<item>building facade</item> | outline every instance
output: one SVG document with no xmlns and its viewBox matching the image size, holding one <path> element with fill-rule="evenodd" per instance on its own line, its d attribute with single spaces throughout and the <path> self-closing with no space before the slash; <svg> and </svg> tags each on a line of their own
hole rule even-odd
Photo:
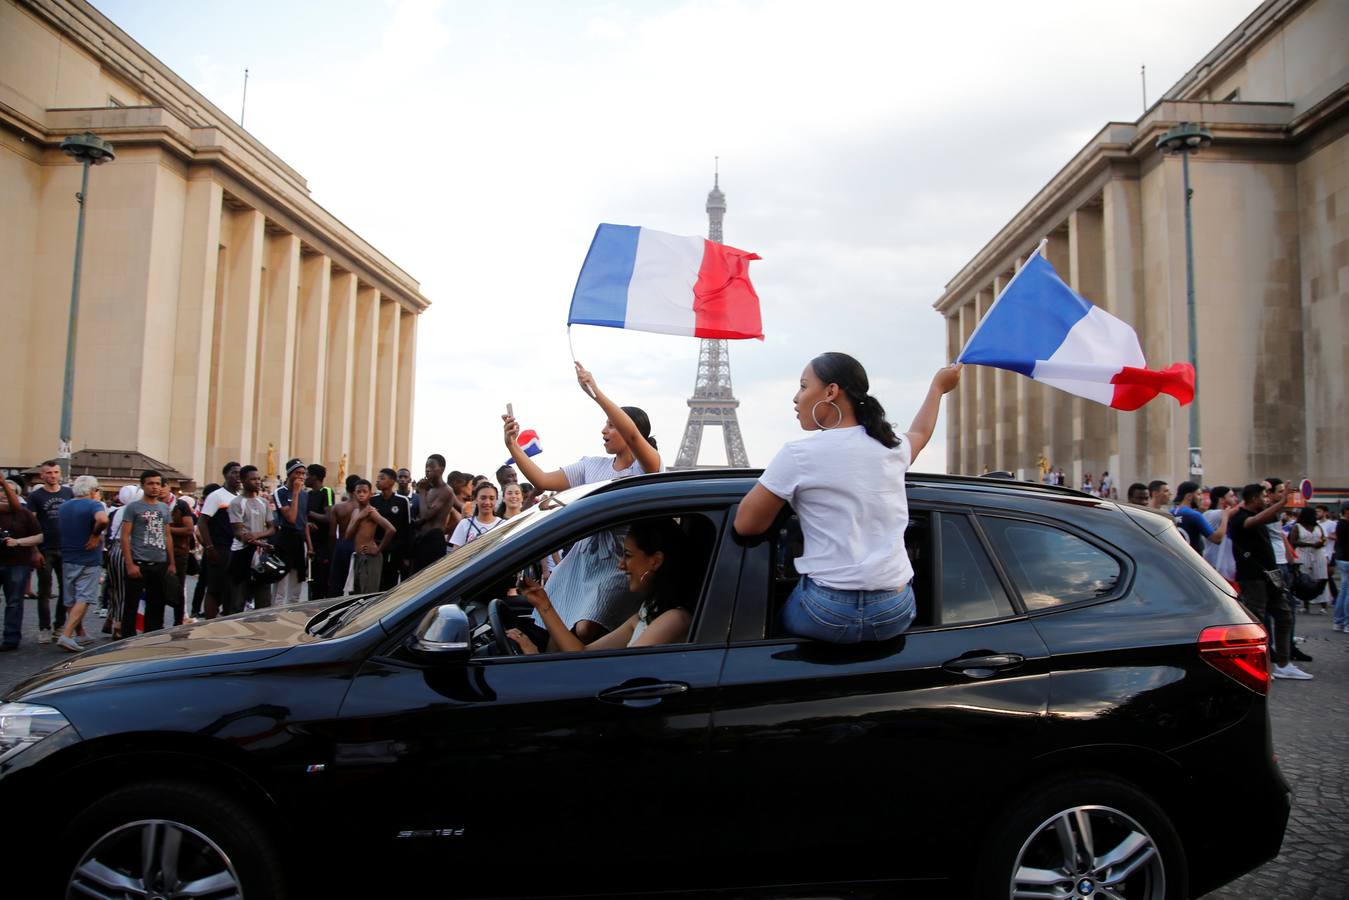
<svg viewBox="0 0 1349 900">
<path fill-rule="evenodd" d="M 72 448 L 111 448 L 159 459 L 200 482 L 213 481 L 229 459 L 263 465 L 292 456 L 360 473 L 410 461 L 418 315 L 429 306 L 416 281 L 315 202 L 301 176 L 86 2 L 79 0 L 0 0 L 0 271 L 0 314 L 10 358 L 5 373 L 9 428 L 0 429 L 0 467 L 27 467 L 57 453 L 81 166 L 59 150 L 63 138 L 89 130 L 112 143 L 117 160 L 90 171 L 76 353 Z"/>
<path fill-rule="evenodd" d="M 1349 368 L 1349 32 L 1349 4 L 1341 0 L 1267 0 L 1134 123 L 1109 123 L 954 277 L 934 306 L 947 318 L 947 358 L 953 360 L 1003 287 L 1046 235 L 1048 260 L 1077 292 L 1135 327 L 1150 367 L 1189 360 L 1182 162 L 1157 150 L 1156 138 L 1181 122 L 1199 123 L 1213 132 L 1213 144 L 1190 157 L 1198 346 L 1198 376 L 1205 483 L 1241 483 L 1260 476 L 1309 477 L 1320 487 L 1349 485 L 1349 415 L 1344 374 Z M 1064 470 L 1071 485 L 1108 470 L 1117 483 L 1188 478 L 1189 412 L 1164 396 L 1133 412 L 1115 411 L 1003 371 L 973 366 L 948 401 L 947 470 L 968 473 L 1002 469 L 1035 480 L 1041 460 Z"/>
</svg>

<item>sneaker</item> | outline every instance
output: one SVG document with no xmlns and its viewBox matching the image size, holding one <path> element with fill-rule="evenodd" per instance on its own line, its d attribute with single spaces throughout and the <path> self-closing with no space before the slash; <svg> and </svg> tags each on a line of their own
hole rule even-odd
<svg viewBox="0 0 1349 900">
<path fill-rule="evenodd" d="M 37 641 L 40 644 L 48 644 L 53 642 L 53 634 L 51 629 L 47 628 L 48 629 L 40 629 Z"/>
<path fill-rule="evenodd" d="M 77 642 L 73 639 L 62 634 L 56 641 L 58 646 L 67 651 L 77 653 L 82 652 L 84 648 Z"/>
<path fill-rule="evenodd" d="M 1314 676 L 1302 670 L 1291 662 L 1284 666 L 1275 665 L 1272 671 L 1273 677 L 1277 678 L 1297 680 L 1312 680 Z"/>
<path fill-rule="evenodd" d="M 107 618 L 108 614 L 108 608 L 100 608 L 97 612 L 98 617 L 103 618 Z"/>
<path fill-rule="evenodd" d="M 96 640 L 93 636 L 87 635 L 75 635 L 75 641 L 82 646 L 87 646 L 93 644 Z"/>
<path fill-rule="evenodd" d="M 1313 657 L 1296 648 L 1293 648 L 1290 653 L 1290 660 L 1295 661 L 1305 661 L 1309 662 L 1313 661 Z"/>
<path fill-rule="evenodd" d="M 1336 632 L 1345 632 L 1345 626 L 1337 623 L 1332 625 L 1332 630 Z"/>
</svg>

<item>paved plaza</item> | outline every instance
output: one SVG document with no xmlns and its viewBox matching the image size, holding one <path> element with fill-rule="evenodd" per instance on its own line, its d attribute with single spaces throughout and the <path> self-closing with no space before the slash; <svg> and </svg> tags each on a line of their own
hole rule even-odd
<svg viewBox="0 0 1349 900">
<path fill-rule="evenodd" d="M 1298 630 L 1306 639 L 1302 646 L 1315 660 L 1302 665 L 1317 677 L 1309 682 L 1275 681 L 1270 695 L 1276 752 L 1283 772 L 1294 792 L 1293 811 L 1281 853 L 1275 860 L 1222 889 L 1205 896 L 1204 900 L 1341 900 L 1349 894 L 1343 871 L 1349 856 L 1349 756 L 1344 749 L 1349 746 L 1349 634 L 1333 633 L 1328 614 L 1299 614 Z M 70 655 L 55 645 L 37 645 L 35 601 L 29 601 L 26 611 L 23 643 L 18 651 L 0 654 L 0 696 L 23 678 Z M 87 631 L 105 641 L 99 632 L 105 620 L 94 615 L 86 618 Z"/>
</svg>

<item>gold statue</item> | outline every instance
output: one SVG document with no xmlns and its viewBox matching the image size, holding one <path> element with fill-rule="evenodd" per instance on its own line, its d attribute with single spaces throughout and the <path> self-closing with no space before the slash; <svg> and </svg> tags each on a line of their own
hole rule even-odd
<svg viewBox="0 0 1349 900">
<path fill-rule="evenodd" d="M 347 454 L 343 453 L 340 458 L 337 475 L 336 483 L 340 485 L 345 485 L 347 461 Z"/>
<path fill-rule="evenodd" d="M 1042 479 L 1048 471 L 1051 465 L 1042 453 L 1038 459 L 1037 463 L 1040 473 Z"/>
<path fill-rule="evenodd" d="M 276 474 L 276 463 L 275 448 L 273 442 L 268 443 L 266 462 L 266 476 L 269 481 L 275 480 Z"/>
</svg>

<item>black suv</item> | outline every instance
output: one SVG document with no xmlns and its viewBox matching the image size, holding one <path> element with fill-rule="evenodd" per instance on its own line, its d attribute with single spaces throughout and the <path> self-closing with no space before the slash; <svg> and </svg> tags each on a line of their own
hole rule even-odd
<svg viewBox="0 0 1349 900">
<path fill-rule="evenodd" d="M 1273 759 L 1267 710 L 1268 662 L 1264 633 L 1166 517 L 1066 490 L 983 478 L 910 475 L 908 544 L 919 611 L 912 630 L 889 642 L 835 647 L 777 630 L 775 613 L 794 583 L 800 533 L 788 510 L 765 538 L 743 541 L 729 524 L 757 472 L 728 470 L 651 475 L 578 488 L 507 523 L 387 593 L 264 610 L 149 634 L 70 658 L 13 689 L 0 707 L 0 807 L 6 818 L 7 884 L 22 874 L 40 881 L 24 896 L 185 897 L 548 895 L 707 891 L 785 895 L 828 887 L 909 896 L 1158 900 L 1199 896 L 1276 855 L 1289 814 L 1289 791 Z M 676 520 L 692 548 L 700 596 L 685 644 L 568 654 L 518 655 L 504 632 L 528 611 L 511 596 L 516 574 L 580 538 L 655 516 Z"/>
</svg>

